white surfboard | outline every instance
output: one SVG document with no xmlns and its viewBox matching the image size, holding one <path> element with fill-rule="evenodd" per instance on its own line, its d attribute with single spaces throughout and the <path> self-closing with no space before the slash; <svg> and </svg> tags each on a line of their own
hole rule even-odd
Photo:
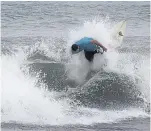
<svg viewBox="0 0 151 131">
<path fill-rule="evenodd" d="M 120 46 L 122 44 L 124 36 L 125 36 L 126 22 L 124 19 L 123 21 L 122 21 L 118 23 L 113 27 L 111 35 L 112 39 L 116 41 L 117 42 L 117 46 Z"/>
</svg>

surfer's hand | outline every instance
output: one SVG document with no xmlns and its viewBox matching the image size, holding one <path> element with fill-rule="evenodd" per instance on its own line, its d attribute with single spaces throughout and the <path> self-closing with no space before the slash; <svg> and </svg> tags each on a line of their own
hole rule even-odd
<svg viewBox="0 0 151 131">
<path fill-rule="evenodd" d="M 107 47 L 106 49 L 104 46 L 103 51 L 107 52 Z"/>
</svg>

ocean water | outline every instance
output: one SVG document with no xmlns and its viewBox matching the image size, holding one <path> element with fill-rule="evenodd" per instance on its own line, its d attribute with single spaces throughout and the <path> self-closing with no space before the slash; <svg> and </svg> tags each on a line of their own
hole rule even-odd
<svg viewBox="0 0 151 131">
<path fill-rule="evenodd" d="M 39 130 L 62 131 L 78 131 L 82 130 L 87 131 L 117 131 L 121 130 L 126 131 L 150 131 L 150 51 L 150 3 L 148 2 L 68 2 L 36 2 L 1 2 L 1 83 L 1 127 L 3 131 L 22 130 Z M 122 20 L 127 20 L 127 26 L 125 36 L 122 45 L 115 50 L 106 52 L 102 55 L 96 55 L 92 64 L 88 63 L 84 57 L 83 52 L 73 56 L 70 53 L 70 46 L 77 40 L 85 36 L 92 37 L 107 46 L 116 44 L 115 41 L 110 40 L 110 35 L 113 25 Z"/>
</svg>

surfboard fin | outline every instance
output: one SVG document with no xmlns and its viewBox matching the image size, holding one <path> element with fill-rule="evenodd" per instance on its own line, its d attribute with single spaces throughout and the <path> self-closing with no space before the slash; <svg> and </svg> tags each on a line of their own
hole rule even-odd
<svg viewBox="0 0 151 131">
<path fill-rule="evenodd" d="M 120 30 L 119 35 L 120 36 L 124 36 Z"/>
</svg>

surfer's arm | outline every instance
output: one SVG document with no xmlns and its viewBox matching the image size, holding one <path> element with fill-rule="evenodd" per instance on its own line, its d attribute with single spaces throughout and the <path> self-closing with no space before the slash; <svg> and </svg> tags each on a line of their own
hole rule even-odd
<svg viewBox="0 0 151 131">
<path fill-rule="evenodd" d="M 103 48 L 104 51 L 107 51 L 107 48 L 102 45 L 102 44 L 95 40 L 90 41 L 94 44 L 95 44 Z"/>
</svg>

